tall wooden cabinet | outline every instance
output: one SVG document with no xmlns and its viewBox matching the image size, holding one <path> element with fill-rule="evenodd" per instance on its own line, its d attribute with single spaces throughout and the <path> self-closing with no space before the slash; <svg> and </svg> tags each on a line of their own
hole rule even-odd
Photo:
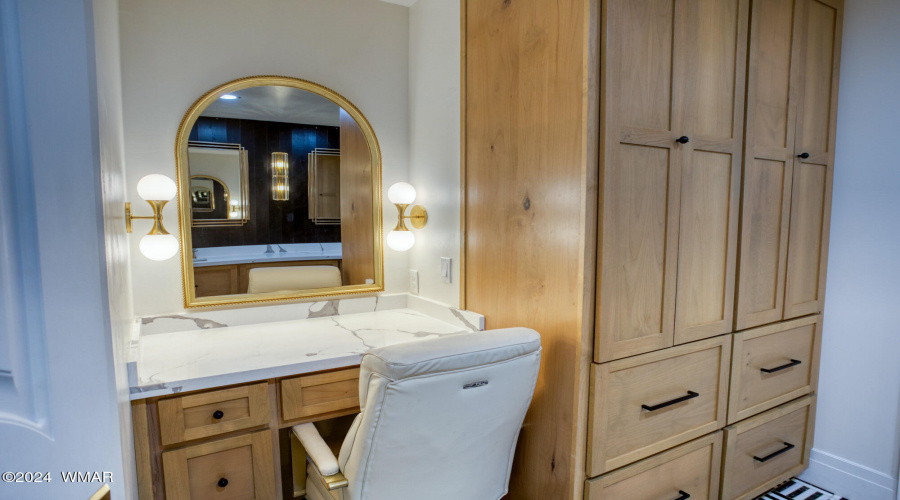
<svg viewBox="0 0 900 500">
<path fill-rule="evenodd" d="M 528 326 L 542 333 L 544 356 L 535 396 L 522 431 L 508 498 L 718 498 L 751 498 L 807 466 L 813 437 L 833 165 L 842 4 L 839 0 L 471 0 L 463 3 L 465 272 L 464 306 L 485 314 L 487 327 Z"/>
<path fill-rule="evenodd" d="M 739 274 L 735 326 L 741 329 L 821 311 L 823 306 L 833 168 L 841 11 L 841 3 L 828 0 L 758 0 L 753 2 L 753 23 L 750 36 L 750 62 L 748 71 L 747 112 Z"/>
</svg>

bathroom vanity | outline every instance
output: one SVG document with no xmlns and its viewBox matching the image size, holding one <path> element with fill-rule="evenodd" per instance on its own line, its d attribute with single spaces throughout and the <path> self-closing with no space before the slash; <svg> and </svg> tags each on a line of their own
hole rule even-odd
<svg viewBox="0 0 900 500">
<path fill-rule="evenodd" d="M 140 499 L 210 498 L 228 491 L 228 498 L 277 499 L 303 494 L 305 477 L 292 473 L 295 460 L 303 468 L 304 453 L 293 444 L 289 428 L 300 423 L 333 419 L 359 412 L 358 366 L 363 355 L 373 348 L 449 335 L 472 334 L 483 329 L 483 316 L 402 294 L 319 302 L 216 311 L 140 319 L 135 326 L 129 369 Z"/>
</svg>

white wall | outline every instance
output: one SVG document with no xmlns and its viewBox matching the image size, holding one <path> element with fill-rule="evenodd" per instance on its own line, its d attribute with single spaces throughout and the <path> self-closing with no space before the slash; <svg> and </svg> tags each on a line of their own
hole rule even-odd
<svg viewBox="0 0 900 500">
<path fill-rule="evenodd" d="M 382 150 L 384 191 L 395 182 L 408 180 L 409 133 L 408 128 L 408 8 L 372 0 L 120 0 L 120 17 L 125 140 L 128 198 L 141 213 L 150 208 L 136 195 L 135 186 L 140 177 L 155 172 L 175 177 L 174 142 L 180 120 L 192 103 L 210 88 L 239 77 L 272 74 L 298 77 L 320 83 L 344 95 L 362 111 L 374 128 Z M 138 221 L 131 239 L 132 276 L 135 314 L 140 316 L 183 311 L 180 257 L 162 263 L 148 260 L 139 254 L 137 242 L 149 227 Z M 387 293 L 406 292 L 409 255 L 384 248 L 385 286 Z M 174 202 L 163 211 L 167 227 L 174 234 L 179 225 Z M 387 231 L 394 228 L 396 211 L 384 195 Z"/>
<path fill-rule="evenodd" d="M 419 0 L 410 7 L 409 30 L 410 183 L 417 188 L 417 203 L 425 206 L 429 214 L 428 225 L 422 230 L 416 230 L 416 244 L 410 252 L 410 267 L 419 273 L 419 295 L 459 307 L 460 289 L 460 112 L 460 0 Z M 440 257 L 450 257 L 452 261 L 452 279 L 450 284 L 443 283 L 440 277 Z"/>
<path fill-rule="evenodd" d="M 811 467 L 803 477 L 854 500 L 894 499 L 900 462 L 900 326 L 896 315 L 900 301 L 900 157 L 895 150 L 900 129 L 900 28 L 900 2 L 880 0 L 846 0 L 845 5 L 832 214 L 816 434 Z"/>
</svg>

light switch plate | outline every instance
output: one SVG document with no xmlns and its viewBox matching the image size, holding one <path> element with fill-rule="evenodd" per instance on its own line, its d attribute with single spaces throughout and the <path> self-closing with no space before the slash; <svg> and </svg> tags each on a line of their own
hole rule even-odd
<svg viewBox="0 0 900 500">
<path fill-rule="evenodd" d="M 444 283 L 451 283 L 451 271 L 452 259 L 448 257 L 441 257 L 441 278 Z"/>
<path fill-rule="evenodd" d="M 409 293 L 418 295 L 419 291 L 419 287 L 418 270 L 409 270 Z"/>
</svg>

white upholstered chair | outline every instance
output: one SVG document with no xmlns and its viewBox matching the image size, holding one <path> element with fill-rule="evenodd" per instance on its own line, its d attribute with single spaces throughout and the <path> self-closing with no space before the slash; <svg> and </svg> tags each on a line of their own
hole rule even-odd
<svg viewBox="0 0 900 500">
<path fill-rule="evenodd" d="M 266 293 L 342 286 L 341 270 L 337 267 L 324 265 L 326 266 L 295 266 L 254 268 L 249 271 L 248 293 Z"/>
<path fill-rule="evenodd" d="M 537 332 L 523 328 L 509 328 L 407 343 L 373 350 L 362 358 L 359 384 L 361 412 L 354 421 L 344 441 L 337 458 L 311 423 L 294 426 L 293 431 L 306 450 L 308 457 L 307 500 L 496 500 L 506 494 L 517 437 L 534 390 L 540 361 L 540 338 Z"/>
</svg>

